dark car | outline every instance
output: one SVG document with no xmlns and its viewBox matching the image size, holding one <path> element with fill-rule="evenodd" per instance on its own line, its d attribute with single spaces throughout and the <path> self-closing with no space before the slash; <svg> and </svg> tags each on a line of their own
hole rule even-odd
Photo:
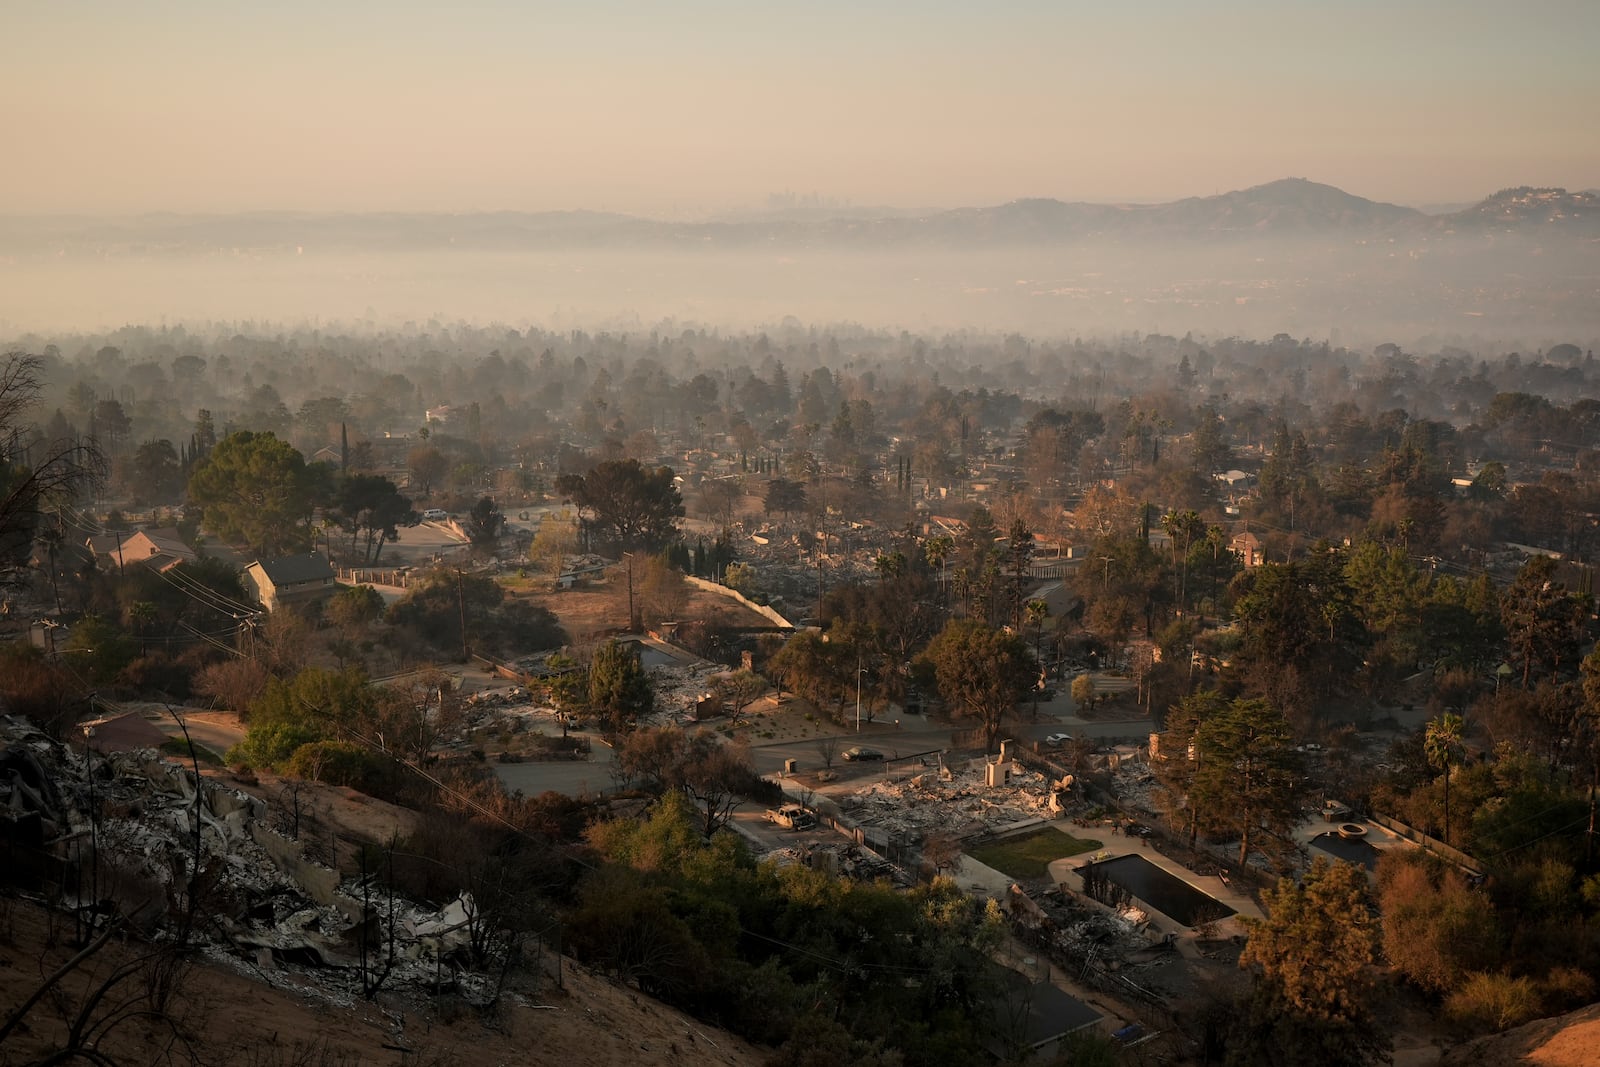
<svg viewBox="0 0 1600 1067">
<path fill-rule="evenodd" d="M 849 762 L 882 760 L 885 758 L 883 752 L 877 750 L 860 746 L 854 746 L 842 752 L 842 758 Z"/>
</svg>

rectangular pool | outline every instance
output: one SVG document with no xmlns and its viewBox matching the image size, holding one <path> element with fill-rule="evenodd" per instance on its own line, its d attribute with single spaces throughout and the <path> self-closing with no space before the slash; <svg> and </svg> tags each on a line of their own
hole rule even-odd
<svg viewBox="0 0 1600 1067">
<path fill-rule="evenodd" d="M 1217 920 L 1235 914 L 1234 909 L 1136 854 L 1131 854 L 1094 864 L 1109 881 L 1125 889 L 1137 900 L 1186 926 L 1195 926 L 1209 920 Z"/>
</svg>

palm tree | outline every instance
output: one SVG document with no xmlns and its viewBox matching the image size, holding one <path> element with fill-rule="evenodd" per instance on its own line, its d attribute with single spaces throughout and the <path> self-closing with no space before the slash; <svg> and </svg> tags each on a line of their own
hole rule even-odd
<svg viewBox="0 0 1600 1067">
<path fill-rule="evenodd" d="M 1042 663 L 1042 627 L 1045 620 L 1050 615 L 1048 603 L 1044 600 L 1039 598 L 1032 598 L 1027 601 L 1025 606 L 1027 621 L 1035 626 L 1036 632 L 1036 638 L 1035 647 L 1036 655 Z"/>
<path fill-rule="evenodd" d="M 1186 598 L 1188 555 L 1192 544 L 1206 533 L 1205 523 L 1194 509 L 1187 509 L 1181 512 L 1170 510 L 1160 519 L 1163 530 L 1168 536 L 1172 552 L 1175 588 L 1175 598 L 1180 611 L 1187 610 Z"/>
<path fill-rule="evenodd" d="M 946 574 L 945 570 L 949 556 L 954 547 L 954 541 L 949 537 L 942 534 L 928 538 L 924 543 L 924 554 L 929 566 L 939 570 L 941 598 L 945 598 L 945 582 Z"/>
<path fill-rule="evenodd" d="M 1040 694 L 1047 677 L 1047 672 L 1042 655 L 1042 627 L 1045 620 L 1049 615 L 1049 607 L 1045 600 L 1038 598 L 1032 598 L 1025 603 L 1026 620 L 1034 625 L 1036 634 L 1035 641 L 1035 653 L 1039 668 L 1039 678 L 1033 689 L 1033 719 L 1037 721 L 1037 716 Z"/>
<path fill-rule="evenodd" d="M 1424 749 L 1429 765 L 1443 769 L 1444 775 L 1444 840 L 1449 843 L 1449 814 L 1448 797 L 1451 766 L 1461 753 L 1464 730 L 1464 718 L 1457 713 L 1447 711 L 1438 718 L 1427 723 L 1424 744 Z"/>
<path fill-rule="evenodd" d="M 141 600 L 133 602 L 126 610 L 127 621 L 135 628 L 140 640 L 140 656 L 147 655 L 147 637 L 149 625 L 158 617 L 158 606 L 153 602 Z"/>
</svg>

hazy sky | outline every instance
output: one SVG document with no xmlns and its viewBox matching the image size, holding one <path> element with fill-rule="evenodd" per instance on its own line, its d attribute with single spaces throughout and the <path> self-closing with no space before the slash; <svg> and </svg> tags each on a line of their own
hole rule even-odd
<svg viewBox="0 0 1600 1067">
<path fill-rule="evenodd" d="M 310 0 L 1 0 L 0 213 L 303 209 L 382 210 L 608 209 L 669 216 L 756 205 L 783 189 L 871 205 L 956 206 L 1035 196 L 1096 200 L 1177 198 L 1301 175 L 1377 199 L 1413 203 L 1476 199 L 1508 184 L 1600 186 L 1600 1 L 1417 2 L 1123 0 L 834 2 L 830 0 L 589 0 L 581 3 Z"/>
</svg>

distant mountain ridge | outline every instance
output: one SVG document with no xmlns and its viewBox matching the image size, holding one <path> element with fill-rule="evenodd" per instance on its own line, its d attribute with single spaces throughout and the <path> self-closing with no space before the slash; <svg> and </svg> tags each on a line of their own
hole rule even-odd
<svg viewBox="0 0 1600 1067">
<path fill-rule="evenodd" d="M 1246 189 L 1155 204 L 1109 204 L 1029 198 L 998 205 L 913 214 L 846 211 L 832 217 L 783 215 L 679 223 L 596 211 L 449 213 L 328 213 L 264 212 L 223 215 L 152 214 L 124 220 L 0 217 L 0 252 L 30 245 L 131 249 L 144 253 L 249 248 L 329 247 L 375 251 L 436 248 L 514 250 L 584 246 L 710 248 L 829 246 L 845 249 L 927 245 L 950 247 L 1044 246 L 1094 241 L 1171 241 L 1246 240 L 1256 237 L 1332 237 L 1419 236 L 1506 230 L 1553 235 L 1600 236 L 1600 194 L 1525 186 L 1501 191 L 1464 210 L 1439 215 L 1368 199 L 1304 178 L 1286 178 Z"/>
</svg>

